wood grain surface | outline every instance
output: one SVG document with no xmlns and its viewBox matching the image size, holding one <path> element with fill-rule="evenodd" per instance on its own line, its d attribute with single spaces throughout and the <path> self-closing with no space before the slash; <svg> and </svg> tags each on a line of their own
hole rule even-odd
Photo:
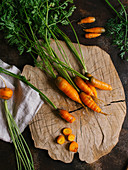
<svg viewBox="0 0 128 170">
<path fill-rule="evenodd" d="M 38 88 L 59 108 L 63 108 L 69 111 L 76 117 L 76 121 L 74 123 L 70 124 L 61 119 L 53 109 L 47 103 L 43 104 L 41 108 L 33 120 L 29 125 L 32 137 L 34 141 L 35 147 L 48 150 L 48 153 L 52 159 L 56 160 L 60 160 L 66 163 L 72 162 L 74 155 L 74 153 L 68 151 L 68 147 L 69 143 L 65 143 L 64 145 L 58 145 L 55 141 L 56 137 L 61 134 L 62 129 L 65 127 L 70 127 L 77 138 L 74 139 L 78 142 L 79 147 L 78 151 L 79 155 L 79 159 L 88 163 L 92 163 L 94 162 L 104 155 L 110 152 L 117 143 L 119 139 L 119 136 L 126 113 L 126 109 L 125 96 L 122 84 L 117 73 L 115 68 L 109 56 L 105 51 L 98 47 L 94 46 L 87 46 L 81 45 L 81 46 L 88 72 L 100 80 L 112 85 L 113 90 L 109 91 L 97 90 L 98 98 L 103 100 L 105 102 L 99 104 L 103 112 L 108 113 L 108 116 L 105 116 L 99 113 L 94 112 L 89 109 L 88 112 L 83 108 L 79 109 L 81 106 L 71 100 L 58 90 L 54 83 L 54 80 L 50 79 L 46 74 L 37 68 L 28 65 L 24 67 L 22 74 L 26 76 L 28 80 Z M 82 68 L 67 47 L 64 42 L 60 41 L 63 47 L 67 54 L 73 68 L 80 72 L 82 71 Z M 63 60 L 61 55 L 54 41 L 52 41 L 51 45 L 60 58 Z M 76 43 L 75 45 L 78 51 L 78 46 Z"/>
<path fill-rule="evenodd" d="M 23 134 L 23 135 L 27 142 L 29 146 L 33 156 L 35 168 L 35 170 L 66 170 L 122 170 L 126 170 L 128 163 L 128 115 L 127 113 L 120 134 L 119 140 L 117 144 L 110 153 L 104 156 L 97 161 L 91 164 L 86 163 L 85 161 L 80 161 L 78 153 L 74 155 L 74 160 L 70 163 L 66 164 L 60 161 L 55 161 L 49 157 L 48 152 L 49 151 L 36 148 L 34 146 L 33 140 L 32 140 L 30 131 L 28 125 Z M 76 10 L 70 18 L 70 22 L 71 21 L 76 31 L 79 38 L 81 44 L 86 45 L 93 46 L 95 45 L 106 51 L 109 54 L 116 69 L 123 85 L 126 97 L 127 110 L 128 108 L 128 62 L 120 59 L 119 55 L 119 51 L 116 46 L 111 44 L 111 38 L 104 35 L 94 39 L 85 39 L 83 29 L 84 28 L 77 25 L 77 21 L 81 18 L 88 16 L 96 16 L 96 23 L 86 25 L 87 28 L 94 26 L 105 26 L 106 21 L 110 18 L 115 17 L 115 13 L 110 9 L 104 0 L 74 0 L 74 5 L 76 6 Z M 17 66 L 21 71 L 26 64 L 34 66 L 34 61 L 28 53 L 24 53 L 23 55 L 19 55 L 18 49 L 14 46 L 10 46 L 7 41 L 4 37 L 3 31 L 0 31 L 0 59 L 9 64 Z M 0 140 L 0 170 L 17 170 L 15 155 L 15 151 L 13 145 Z M 72 42 L 76 42 L 76 40 L 70 26 L 63 26 L 59 25 L 60 28 L 68 35 Z M 111 2 L 115 9 L 120 9 L 120 5 L 117 2 L 117 0 L 113 0 L 109 2 Z M 126 6 L 128 6 L 128 0 L 120 0 Z"/>
</svg>

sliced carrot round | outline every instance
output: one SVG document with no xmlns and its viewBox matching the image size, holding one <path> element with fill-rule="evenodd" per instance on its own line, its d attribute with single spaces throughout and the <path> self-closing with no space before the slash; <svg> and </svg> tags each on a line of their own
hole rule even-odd
<svg viewBox="0 0 128 170">
<path fill-rule="evenodd" d="M 70 135 L 72 132 L 73 131 L 69 128 L 64 128 L 63 130 L 63 134 L 66 135 Z"/>
<path fill-rule="evenodd" d="M 61 135 L 57 137 L 57 142 L 58 144 L 62 144 L 65 143 L 65 137 L 62 135 Z"/>
<path fill-rule="evenodd" d="M 70 141 L 74 141 L 75 139 L 75 135 L 73 134 L 69 134 L 67 138 L 69 142 Z"/>
<path fill-rule="evenodd" d="M 78 143 L 74 141 L 70 143 L 69 147 L 69 151 L 73 152 L 77 152 L 78 150 Z"/>
</svg>

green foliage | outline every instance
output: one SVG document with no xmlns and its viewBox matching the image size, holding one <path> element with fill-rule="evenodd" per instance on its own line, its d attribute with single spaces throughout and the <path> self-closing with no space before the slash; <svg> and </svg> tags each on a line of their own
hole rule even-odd
<svg viewBox="0 0 128 170">
<path fill-rule="evenodd" d="M 107 34 L 112 36 L 112 44 L 117 46 L 118 47 L 120 51 L 120 55 L 121 59 L 126 59 L 128 62 L 128 55 L 127 57 L 128 53 L 128 26 L 127 28 L 128 20 L 128 13 L 127 15 L 126 10 L 122 3 L 118 0 L 118 1 L 120 4 L 122 8 L 120 11 L 121 12 L 117 12 L 108 1 L 109 0 L 105 0 L 114 11 L 116 12 L 117 16 L 114 18 L 109 19 L 107 23 L 106 22 L 106 26 Z"/>
<path fill-rule="evenodd" d="M 69 8 L 67 4 L 72 3 L 74 2 L 72 0 L 68 0 L 61 3 L 60 4 L 60 0 L 3 0 L 0 5 L 0 30 L 4 30 L 6 37 L 11 45 L 17 45 L 18 49 L 19 50 L 21 55 L 24 51 L 26 47 L 27 51 L 28 52 L 32 52 L 33 47 L 35 46 L 35 42 L 33 42 L 34 37 L 33 36 L 35 35 L 37 37 L 45 40 L 46 30 L 48 25 L 54 32 L 57 23 L 60 23 L 64 25 L 67 25 L 68 23 L 66 19 L 67 18 L 71 16 L 73 11 L 74 11 L 75 7 L 74 5 Z M 48 30 L 47 35 L 48 41 L 51 37 L 51 34 Z M 48 20 L 46 25 L 47 11 L 48 13 Z M 30 27 L 31 27 L 33 31 L 34 35 L 33 35 L 31 30 Z"/>
</svg>

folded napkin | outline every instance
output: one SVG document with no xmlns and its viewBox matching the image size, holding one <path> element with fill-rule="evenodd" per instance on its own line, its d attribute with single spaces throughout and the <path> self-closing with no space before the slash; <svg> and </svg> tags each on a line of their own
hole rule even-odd
<svg viewBox="0 0 128 170">
<path fill-rule="evenodd" d="M 7 75 L 0 73 L 0 75 L 2 78 L 6 83 L 7 87 L 13 90 L 13 94 L 12 98 L 8 100 L 8 104 L 9 110 L 13 116 L 15 121 L 18 126 L 20 130 L 20 132 L 23 132 L 25 128 L 33 118 L 40 108 L 43 103 L 43 102 L 39 94 L 34 90 L 19 80 Z M 7 142 L 11 142 L 11 139 L 8 131 L 8 127 L 6 119 L 4 107 L 4 103 L 2 99 L 0 99 L 0 139 L 1 139 Z M 7 70 L 16 74 L 20 74 L 20 70 L 14 66 L 11 66 L 0 60 L 0 67 L 1 67 Z M 5 86 L 2 80 L 0 78 L 0 88 L 5 87 Z"/>
</svg>

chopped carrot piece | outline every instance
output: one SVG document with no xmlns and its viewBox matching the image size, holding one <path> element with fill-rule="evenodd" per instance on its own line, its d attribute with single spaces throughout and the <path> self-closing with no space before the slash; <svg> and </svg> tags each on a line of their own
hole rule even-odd
<svg viewBox="0 0 128 170">
<path fill-rule="evenodd" d="M 74 141 L 70 143 L 69 147 L 69 151 L 73 152 L 77 152 L 78 150 L 78 143 Z"/>
<path fill-rule="evenodd" d="M 64 128 L 63 130 L 63 134 L 66 135 L 66 136 L 71 134 L 72 132 L 73 131 L 69 128 Z"/>
<path fill-rule="evenodd" d="M 67 141 L 74 141 L 75 137 L 75 135 L 71 134 L 69 134 L 67 139 L 69 140 Z"/>
<path fill-rule="evenodd" d="M 57 143 L 61 145 L 61 144 L 65 143 L 65 137 L 62 135 L 61 135 L 57 137 Z"/>
</svg>

